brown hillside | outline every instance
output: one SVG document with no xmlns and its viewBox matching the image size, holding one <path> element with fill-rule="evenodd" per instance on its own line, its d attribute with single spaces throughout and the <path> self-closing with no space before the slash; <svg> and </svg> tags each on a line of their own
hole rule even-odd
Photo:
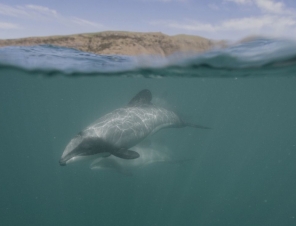
<svg viewBox="0 0 296 226">
<path fill-rule="evenodd" d="M 206 51 L 212 48 L 219 43 L 213 41 L 208 39 L 197 36 L 181 35 L 169 36 L 159 32 L 153 33 L 128 32 L 120 31 L 106 31 L 104 32 L 61 36 L 33 37 L 17 39 L 0 40 L 0 47 L 7 46 L 25 46 L 45 44 L 49 44 L 66 47 L 73 48 L 87 52 L 90 52 L 98 54 L 108 54 L 131 55 L 138 55 L 142 54 L 167 56 L 176 52 L 180 52 L 193 53 Z"/>
</svg>

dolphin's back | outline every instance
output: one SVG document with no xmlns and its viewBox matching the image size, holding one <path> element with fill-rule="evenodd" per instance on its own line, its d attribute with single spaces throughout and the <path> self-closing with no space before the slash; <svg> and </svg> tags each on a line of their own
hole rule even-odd
<svg viewBox="0 0 296 226">
<path fill-rule="evenodd" d="M 123 147 L 128 148 L 133 146 L 143 139 L 149 135 L 154 133 L 163 128 L 170 127 L 179 127 L 183 126 L 182 120 L 173 112 L 163 108 L 155 106 L 151 104 L 149 105 L 136 106 L 121 108 L 117 109 L 104 116 L 99 119 L 94 123 L 87 128 L 84 132 L 91 136 L 101 138 L 117 147 Z"/>
</svg>

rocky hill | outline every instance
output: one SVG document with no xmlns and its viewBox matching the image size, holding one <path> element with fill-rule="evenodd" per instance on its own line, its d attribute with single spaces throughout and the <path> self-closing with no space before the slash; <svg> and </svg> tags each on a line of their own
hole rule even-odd
<svg viewBox="0 0 296 226">
<path fill-rule="evenodd" d="M 166 56 L 176 52 L 191 53 L 202 52 L 210 49 L 217 45 L 223 45 L 223 42 L 217 42 L 201 37 L 197 36 L 183 35 L 169 36 L 159 32 L 151 33 L 130 32 L 120 31 L 106 31 L 104 32 L 79 34 L 73 35 L 61 36 L 33 37 L 17 39 L 12 39 L 0 40 L 0 47 L 7 46 L 28 46 L 33 45 L 48 44 L 66 47 L 73 48 L 87 52 L 90 52 L 98 54 L 108 54 L 131 55 L 151 54 L 156 55 Z"/>
</svg>

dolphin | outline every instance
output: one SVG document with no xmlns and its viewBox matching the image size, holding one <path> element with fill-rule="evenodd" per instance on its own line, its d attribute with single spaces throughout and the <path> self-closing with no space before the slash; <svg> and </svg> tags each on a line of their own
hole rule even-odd
<svg viewBox="0 0 296 226">
<path fill-rule="evenodd" d="M 177 113 L 151 103 L 152 95 L 148 89 L 144 89 L 134 96 L 128 104 L 124 107 L 119 108 L 103 116 L 75 136 L 66 147 L 59 161 L 60 165 L 64 166 L 72 160 L 78 158 L 102 155 L 105 157 L 112 155 L 124 159 L 134 159 L 139 158 L 140 154 L 136 151 L 129 149 L 142 141 L 147 137 L 162 129 L 167 128 L 181 128 L 187 126 L 197 128 L 208 129 L 210 128 L 185 122 L 179 117 Z"/>
</svg>

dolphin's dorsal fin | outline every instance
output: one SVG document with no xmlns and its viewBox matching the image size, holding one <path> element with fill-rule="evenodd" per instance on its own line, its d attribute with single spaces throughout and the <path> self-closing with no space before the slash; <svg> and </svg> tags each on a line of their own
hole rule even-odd
<svg viewBox="0 0 296 226">
<path fill-rule="evenodd" d="M 135 106 L 145 104 L 151 104 L 152 96 L 152 95 L 150 91 L 151 90 L 145 89 L 141 91 L 132 98 L 132 99 L 128 104 L 128 106 Z"/>
</svg>

